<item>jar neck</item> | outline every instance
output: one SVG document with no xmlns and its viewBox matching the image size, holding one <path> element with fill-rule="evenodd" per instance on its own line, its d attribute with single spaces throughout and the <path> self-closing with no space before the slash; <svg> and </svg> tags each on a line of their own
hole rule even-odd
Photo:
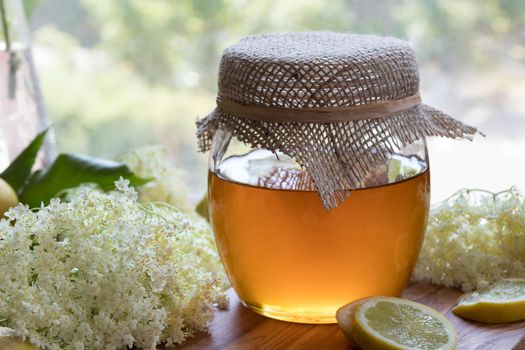
<svg viewBox="0 0 525 350">
<path fill-rule="evenodd" d="M 222 130 L 214 135 L 210 154 L 209 167 L 210 172 L 226 180 L 242 184 L 267 188 L 306 191 L 315 191 L 316 187 L 308 172 L 292 158 L 283 152 L 251 147 L 241 142 L 230 133 Z M 384 161 L 376 166 L 364 176 L 358 185 L 348 190 L 353 190 L 387 185 L 406 180 L 424 173 L 428 168 L 428 155 L 425 139 L 410 144 L 394 153 L 385 155 Z M 354 164 L 347 164 L 349 168 Z"/>
</svg>

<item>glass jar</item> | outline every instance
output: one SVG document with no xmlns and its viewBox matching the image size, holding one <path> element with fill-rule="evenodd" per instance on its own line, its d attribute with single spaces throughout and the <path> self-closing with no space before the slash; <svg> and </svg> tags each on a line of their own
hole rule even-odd
<svg viewBox="0 0 525 350">
<path fill-rule="evenodd" d="M 7 167 L 14 158 L 28 145 L 38 132 L 50 126 L 47 117 L 33 61 L 29 32 L 21 0 L 0 0 L 0 172 Z M 54 156 L 54 147 L 52 131 L 50 137 L 47 137 L 43 146 L 44 151 L 37 160 L 37 167 L 49 164 Z"/>
<path fill-rule="evenodd" d="M 247 307 L 263 315 L 282 320 L 309 323 L 335 323 L 335 312 L 341 306 L 354 300 L 373 295 L 399 296 L 408 282 L 422 243 L 429 208 L 430 184 L 426 145 L 424 140 L 415 142 L 388 156 L 384 163 L 366 177 L 361 188 L 351 190 L 348 198 L 336 208 L 329 211 L 324 208 L 318 194 L 299 165 L 284 153 L 252 148 L 240 142 L 229 133 L 218 130 L 213 137 L 209 164 L 208 197 L 211 223 L 222 260 L 233 287 L 241 300 Z"/>
<path fill-rule="evenodd" d="M 357 299 L 374 295 L 399 296 L 408 282 L 420 249 L 428 215 L 430 186 L 428 161 L 425 138 L 431 136 L 471 139 L 477 130 L 424 103 L 419 93 L 419 76 L 415 54 L 409 44 L 396 38 L 343 33 L 319 32 L 261 34 L 246 37 L 224 51 L 220 65 L 216 109 L 196 123 L 200 151 L 211 151 L 208 196 L 211 222 L 222 259 L 234 289 L 247 307 L 266 316 L 289 321 L 312 323 L 333 323 L 338 307 Z"/>
</svg>

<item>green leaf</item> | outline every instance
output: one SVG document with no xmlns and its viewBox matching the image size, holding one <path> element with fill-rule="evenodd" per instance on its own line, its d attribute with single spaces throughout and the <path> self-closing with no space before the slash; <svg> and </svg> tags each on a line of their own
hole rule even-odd
<svg viewBox="0 0 525 350">
<path fill-rule="evenodd" d="M 64 190 L 75 187 L 85 183 L 93 183 L 98 185 L 102 190 L 107 191 L 115 188 L 114 182 L 122 177 L 129 180 L 131 186 L 140 186 L 151 180 L 137 177 L 125 164 L 81 155 L 65 154 L 60 154 L 55 161 L 47 170 L 35 172 L 24 189 L 20 197 L 20 201 L 28 205 L 32 208 L 40 207 L 41 203 L 48 204 L 50 200 L 58 195 Z"/>
<path fill-rule="evenodd" d="M 31 171 L 38 153 L 42 146 L 46 135 L 49 129 L 46 129 L 39 133 L 33 140 L 17 157 L 0 176 L 2 178 L 20 195 L 31 174 Z"/>
<path fill-rule="evenodd" d="M 210 220 L 209 216 L 208 199 L 207 195 L 206 193 L 196 207 L 196 209 L 195 209 L 198 214 L 204 218 L 209 222 Z"/>
</svg>

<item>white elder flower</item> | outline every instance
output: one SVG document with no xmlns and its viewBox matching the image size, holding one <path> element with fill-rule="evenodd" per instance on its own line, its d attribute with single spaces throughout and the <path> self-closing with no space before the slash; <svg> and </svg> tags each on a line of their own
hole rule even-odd
<svg viewBox="0 0 525 350">
<path fill-rule="evenodd" d="M 141 186 L 138 190 L 140 202 L 162 202 L 170 204 L 184 211 L 193 211 L 193 206 L 189 203 L 185 175 L 181 170 L 177 168 L 168 160 L 165 148 L 161 146 L 148 146 L 122 154 L 116 160 L 127 164 L 134 173 L 140 177 L 152 179 L 148 184 Z"/>
<path fill-rule="evenodd" d="M 146 146 L 120 155 L 117 160 L 127 164 L 134 173 L 141 177 L 152 179 L 147 184 L 138 188 L 139 203 L 167 203 L 186 213 L 196 229 L 186 238 L 185 243 L 192 251 L 197 251 L 206 269 L 215 273 L 221 281 L 221 289 L 226 289 L 230 287 L 228 279 L 219 258 L 211 229 L 208 222 L 195 212 L 194 207 L 188 200 L 188 194 L 185 176 L 184 172 L 174 166 L 168 159 L 165 148 L 161 146 Z M 173 208 L 169 208 L 169 212 L 174 213 Z"/>
<path fill-rule="evenodd" d="M 207 269 L 218 260 L 210 234 L 193 218 L 168 206 L 145 205 L 138 203 L 136 193 L 126 180 L 116 181 L 117 191 L 105 193 L 90 187 L 80 188 L 69 194 L 69 203 L 55 200 L 35 213 L 21 204 L 8 212 L 8 220 L 0 220 L 0 319 L 4 325 L 14 328 L 17 334 L 28 339 L 39 347 L 53 350 L 64 349 L 121 349 L 133 346 L 153 350 L 158 343 L 179 344 L 196 331 L 205 330 L 213 316 L 214 305 L 225 306 L 225 296 L 219 292 L 219 281 L 213 269 Z"/>
<path fill-rule="evenodd" d="M 458 287 L 465 291 L 480 289 L 504 277 L 525 278 L 525 198 L 516 187 L 509 190 L 496 194 L 475 190 L 462 190 L 446 201 L 435 206 L 431 210 L 425 239 L 412 277 L 413 281 L 423 281 L 453 287 Z"/>
</svg>

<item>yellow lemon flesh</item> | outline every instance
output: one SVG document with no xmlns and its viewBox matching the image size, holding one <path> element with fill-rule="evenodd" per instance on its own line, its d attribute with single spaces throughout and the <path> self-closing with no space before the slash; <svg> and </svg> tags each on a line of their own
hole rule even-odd
<svg viewBox="0 0 525 350">
<path fill-rule="evenodd" d="M 10 185 L 4 180 L 0 177 L 0 218 L 3 217 L 5 212 L 10 208 L 15 206 L 19 203 L 18 198 L 16 193 Z"/>
<path fill-rule="evenodd" d="M 26 341 L 22 341 L 15 335 L 13 330 L 9 328 L 0 327 L 0 350 L 38 350 L 38 347 L 35 346 Z"/>
<path fill-rule="evenodd" d="M 504 323 L 517 321 L 525 319 L 525 279 L 504 279 L 496 283 L 481 291 L 466 294 L 460 298 L 452 310 L 454 314 L 471 320 L 488 323 Z"/>
<path fill-rule="evenodd" d="M 382 350 L 393 349 L 408 350 L 412 349 L 433 350 L 445 350 L 454 349 L 457 342 L 457 335 L 453 325 L 439 312 L 429 307 L 409 300 L 387 297 L 374 297 L 360 303 L 355 309 L 353 317 L 352 335 L 359 347 L 368 350 Z"/>
</svg>

